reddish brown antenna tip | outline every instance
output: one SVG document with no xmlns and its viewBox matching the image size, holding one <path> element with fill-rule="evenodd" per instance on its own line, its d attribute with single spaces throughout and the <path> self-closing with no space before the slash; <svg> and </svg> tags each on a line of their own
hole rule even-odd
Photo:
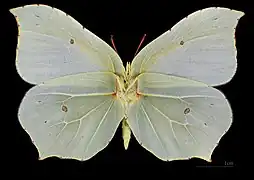
<svg viewBox="0 0 254 180">
<path fill-rule="evenodd" d="M 135 57 L 139 50 L 141 46 L 145 39 L 146 35 L 147 34 L 144 34 L 137 49 L 134 55 L 134 57 Z"/>
<path fill-rule="evenodd" d="M 115 51 L 117 52 L 117 50 L 114 42 L 113 35 L 111 35 L 111 42 Z"/>
</svg>

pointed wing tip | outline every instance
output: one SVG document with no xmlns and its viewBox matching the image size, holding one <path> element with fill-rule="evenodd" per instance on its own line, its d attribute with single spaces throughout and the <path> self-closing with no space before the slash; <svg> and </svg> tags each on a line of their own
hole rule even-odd
<svg viewBox="0 0 254 180">
<path fill-rule="evenodd" d="M 199 156 L 193 156 L 189 159 L 193 158 L 196 158 L 201 159 L 210 163 L 212 162 L 211 155 L 207 156 L 209 157 Z"/>
<path fill-rule="evenodd" d="M 214 9 L 220 10 L 234 12 L 232 13 L 238 14 L 237 19 L 237 21 L 243 16 L 245 15 L 245 12 L 233 9 L 232 9 L 225 7 L 207 7 L 209 8 L 205 8 L 195 12 L 194 13 L 201 11 L 216 10 Z"/>
<path fill-rule="evenodd" d="M 15 15 L 15 12 L 20 9 L 22 8 L 26 8 L 25 7 L 30 5 L 24 5 L 26 6 L 21 6 L 9 9 L 10 12 L 14 15 Z"/>
<path fill-rule="evenodd" d="M 240 17 L 246 14 L 245 13 L 245 12 L 238 10 L 226 8 L 229 9 L 231 11 L 232 11 L 239 14 Z"/>
<path fill-rule="evenodd" d="M 230 11 L 235 11 L 233 12 L 238 14 L 236 18 L 237 18 L 236 21 L 238 23 L 238 22 L 245 14 L 245 12 L 241 11 L 233 10 L 233 9 Z M 236 25 L 237 25 L 237 24 L 236 24 Z"/>
</svg>

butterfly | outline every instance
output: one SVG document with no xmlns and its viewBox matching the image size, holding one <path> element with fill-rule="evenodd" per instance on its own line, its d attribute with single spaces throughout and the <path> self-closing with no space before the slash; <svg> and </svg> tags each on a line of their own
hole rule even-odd
<svg viewBox="0 0 254 180">
<path fill-rule="evenodd" d="M 34 85 L 25 95 L 18 110 L 18 116 L 20 124 L 29 135 L 39 152 L 40 160 L 52 156 L 82 160 L 88 160 L 106 147 L 113 137 L 121 122 L 125 149 L 127 150 L 132 133 L 140 145 L 160 159 L 166 161 L 196 157 L 211 161 L 211 155 L 221 138 L 231 126 L 232 120 L 232 111 L 229 103 L 224 94 L 213 87 L 228 83 L 235 74 L 237 67 L 236 51 L 234 35 L 237 24 L 244 13 L 239 11 L 222 8 L 211 7 L 194 12 L 179 22 L 169 30 L 147 45 L 124 67 L 123 63 L 116 51 L 98 37 L 85 28 L 70 16 L 58 9 L 43 5 L 28 5 L 23 7 L 19 7 L 9 10 L 16 18 L 19 30 L 16 60 L 17 71 L 24 81 Z"/>
</svg>

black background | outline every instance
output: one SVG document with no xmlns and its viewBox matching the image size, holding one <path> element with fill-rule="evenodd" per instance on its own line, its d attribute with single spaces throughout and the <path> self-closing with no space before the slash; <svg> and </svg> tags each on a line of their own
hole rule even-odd
<svg viewBox="0 0 254 180">
<path fill-rule="evenodd" d="M 89 168 L 97 169 L 100 174 L 98 167 L 102 167 L 109 170 L 107 175 L 114 176 L 119 173 L 123 174 L 119 176 L 132 176 L 127 174 L 137 170 L 145 171 L 147 166 L 152 167 L 154 172 L 159 171 L 167 172 L 168 176 L 176 173 L 175 169 L 180 170 L 181 173 L 177 173 L 179 177 L 185 174 L 185 169 L 191 170 L 198 169 L 233 169 L 241 167 L 239 153 L 240 127 L 246 119 L 241 115 L 240 93 L 244 91 L 239 89 L 243 84 L 242 79 L 245 66 L 244 61 L 251 60 L 246 58 L 248 42 L 247 29 L 253 28 L 254 21 L 251 13 L 254 9 L 251 5 L 241 1 L 207 1 L 164 1 L 160 0 L 152 1 L 132 1 L 121 0 L 115 1 L 83 0 L 77 1 L 73 0 L 69 1 L 43 0 L 39 1 L 33 0 L 9 0 L 2 4 L 1 18 L 4 22 L 1 31 L 4 31 L 1 36 L 4 47 L 2 52 L 4 55 L 1 60 L 3 64 L 1 73 L 5 84 L 6 95 L 1 98 L 5 106 L 4 110 L 7 115 L 4 120 L 8 122 L 8 126 L 2 126 L 2 129 L 7 131 L 5 137 L 10 144 L 5 146 L 8 153 L 8 162 L 14 174 L 16 171 L 23 172 L 19 175 L 34 175 L 38 177 L 44 175 L 59 174 L 81 175 L 85 176 Z M 236 29 L 236 44 L 238 51 L 238 68 L 235 76 L 229 84 L 218 87 L 226 96 L 230 102 L 234 114 L 232 126 L 220 142 L 214 151 L 211 164 L 205 161 L 197 158 L 189 160 L 181 160 L 169 162 L 165 162 L 158 159 L 138 144 L 133 135 L 127 152 L 124 149 L 121 134 L 121 128 L 119 127 L 113 139 L 107 147 L 89 160 L 84 162 L 62 159 L 54 157 L 39 161 L 37 149 L 32 143 L 27 133 L 22 129 L 17 118 L 17 113 L 19 105 L 26 91 L 32 86 L 23 81 L 16 72 L 15 63 L 17 36 L 17 25 L 14 17 L 8 10 L 12 8 L 29 4 L 36 4 L 40 3 L 55 7 L 65 12 L 71 16 L 92 32 L 111 45 L 110 40 L 110 35 L 114 35 L 115 43 L 117 47 L 118 53 L 124 62 L 132 60 L 137 47 L 145 32 L 147 35 L 142 47 L 169 29 L 176 23 L 194 11 L 213 6 L 221 7 L 225 7 L 245 12 L 245 16 L 241 18 Z M 113 169 L 113 164 L 119 164 L 117 171 L 115 165 Z M 152 173 L 147 170 L 146 174 Z"/>
</svg>

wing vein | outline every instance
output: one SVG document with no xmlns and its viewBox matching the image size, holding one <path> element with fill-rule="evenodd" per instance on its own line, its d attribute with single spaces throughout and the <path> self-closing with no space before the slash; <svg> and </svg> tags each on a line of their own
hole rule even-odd
<svg viewBox="0 0 254 180">
<path fill-rule="evenodd" d="M 193 136 L 189 130 L 186 126 L 185 124 L 184 127 L 188 133 L 192 138 L 197 145 L 197 141 Z"/>
<path fill-rule="evenodd" d="M 149 123 L 152 128 L 152 129 L 156 136 L 158 140 L 159 141 L 162 148 L 166 155 L 168 155 L 168 154 L 165 147 L 164 146 L 162 142 L 155 129 L 154 126 L 151 121 L 147 113 L 144 108 L 143 104 L 142 102 L 141 107 L 143 112 L 144 112 L 147 119 Z"/>
<path fill-rule="evenodd" d="M 67 96 L 71 96 L 71 98 L 75 97 L 84 96 L 82 97 L 93 96 L 105 96 L 114 94 L 114 92 L 106 93 L 97 93 L 81 94 L 74 94 L 64 93 L 56 92 L 53 92 L 49 93 L 39 93 L 33 96 L 48 95 L 60 95 Z M 64 100 L 65 102 L 68 98 L 65 100 Z"/>
<path fill-rule="evenodd" d="M 104 105 L 107 101 L 111 101 L 110 100 L 106 100 L 104 101 L 97 106 L 90 110 L 84 115 L 80 118 L 72 120 L 73 121 L 71 121 L 67 123 L 72 123 L 78 121 L 83 121 L 83 119 L 89 115 L 91 113 L 97 109 L 101 106 Z"/>
<path fill-rule="evenodd" d="M 174 96 L 168 95 L 156 94 L 152 94 L 139 92 L 139 94 L 143 95 L 143 96 L 158 97 L 167 98 L 180 99 L 195 98 L 208 98 L 221 99 L 215 96 L 198 95 L 194 95 L 182 96 Z"/>
<path fill-rule="evenodd" d="M 101 121 L 97 127 L 94 133 L 90 139 L 88 143 L 84 152 L 85 154 L 87 152 L 88 148 L 89 147 L 91 143 L 98 131 L 102 123 L 104 122 L 105 118 L 111 109 L 115 101 L 113 99 L 112 102 L 106 112 Z"/>
<path fill-rule="evenodd" d="M 71 143 L 77 136 L 80 130 L 81 124 L 83 121 L 79 121 L 78 129 L 77 130 L 75 134 L 71 140 L 70 140 L 66 146 L 67 148 Z"/>
<path fill-rule="evenodd" d="M 182 125 L 185 125 L 181 123 L 171 119 L 167 116 L 160 110 L 157 108 L 149 101 L 149 102 L 156 111 L 157 111 L 167 119 L 169 123 L 172 130 L 173 135 L 176 142 L 179 147 L 180 145 L 177 138 L 173 127 L 172 122 Z"/>
</svg>

